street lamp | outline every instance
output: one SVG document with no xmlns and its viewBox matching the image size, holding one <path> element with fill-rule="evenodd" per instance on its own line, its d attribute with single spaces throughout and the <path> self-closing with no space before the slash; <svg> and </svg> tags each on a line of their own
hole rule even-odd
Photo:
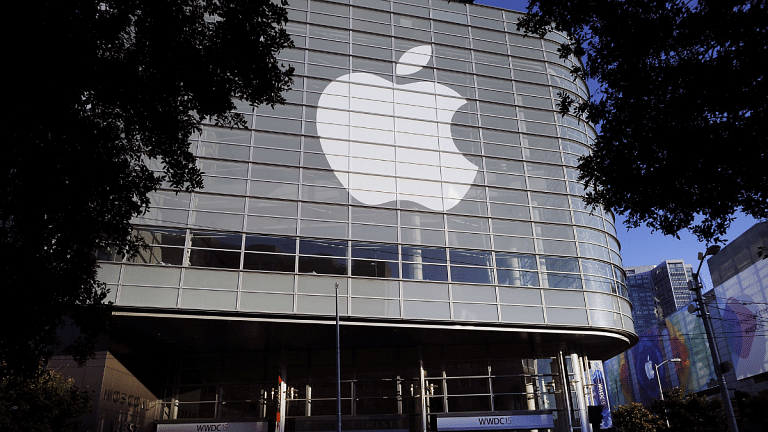
<svg viewBox="0 0 768 432">
<path fill-rule="evenodd" d="M 668 362 L 677 363 L 681 362 L 681 358 L 674 358 L 663 361 L 659 364 L 655 364 L 654 366 L 655 368 L 655 372 L 659 388 L 660 394 L 660 399 L 664 401 L 663 391 L 660 379 L 659 372 L 658 368 Z"/>
<path fill-rule="evenodd" d="M 660 400 L 664 401 L 663 391 L 658 370 L 660 366 L 668 362 L 677 363 L 681 362 L 681 358 L 673 358 L 664 361 L 659 364 L 654 364 L 655 372 L 659 388 L 660 394 Z M 668 429 L 670 426 L 669 420 L 666 416 L 666 408 L 665 411 L 665 419 Z"/>
<path fill-rule="evenodd" d="M 738 426 L 736 422 L 727 384 L 724 375 L 725 370 L 721 361 L 714 335 L 711 319 L 706 302 L 704 300 L 702 292 L 702 285 L 700 279 L 700 271 L 705 257 L 709 256 L 713 256 L 719 252 L 721 248 L 719 245 L 713 245 L 708 247 L 705 253 L 699 252 L 698 257 L 700 261 L 697 271 L 693 275 L 693 287 L 690 289 L 695 292 L 697 307 L 692 310 L 694 312 L 698 310 L 702 319 L 706 334 L 714 367 L 718 381 L 722 402 L 724 406 L 729 429 L 729 432 L 738 432 Z"/>
</svg>

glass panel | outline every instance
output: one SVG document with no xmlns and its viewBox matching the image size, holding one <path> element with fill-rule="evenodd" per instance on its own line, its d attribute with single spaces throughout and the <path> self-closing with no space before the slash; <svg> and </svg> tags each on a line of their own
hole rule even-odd
<svg viewBox="0 0 768 432">
<path fill-rule="evenodd" d="M 351 276 L 361 276 L 383 278 L 399 278 L 399 266 L 397 262 L 377 261 L 352 259 Z"/>
<path fill-rule="evenodd" d="M 348 295 L 347 288 L 347 278 L 329 277 L 305 276 L 299 276 L 297 283 L 297 291 L 300 293 L 335 295 L 335 284 L 339 283 L 339 295 Z"/>
<path fill-rule="evenodd" d="M 543 287 L 570 289 L 582 289 L 582 284 L 581 277 L 578 275 L 551 273 L 542 273 L 541 283 Z"/>
<path fill-rule="evenodd" d="M 397 225 L 397 215 L 396 211 L 362 207 L 352 207 L 351 212 L 353 222 L 361 222 L 381 224 L 392 225 Z"/>
<path fill-rule="evenodd" d="M 493 273 L 492 269 L 475 267 L 460 267 L 451 265 L 451 279 L 453 282 L 493 284 Z"/>
<path fill-rule="evenodd" d="M 438 300 L 448 300 L 449 298 L 448 285 L 444 284 L 425 283 L 403 282 L 403 297 L 407 299 Z"/>
<path fill-rule="evenodd" d="M 369 225 L 352 224 L 351 228 L 352 238 L 361 240 L 376 241 L 384 241 L 397 242 L 397 227 Z"/>
<path fill-rule="evenodd" d="M 423 280 L 442 281 L 447 281 L 448 279 L 447 266 L 416 263 L 403 263 L 403 279 Z"/>
<path fill-rule="evenodd" d="M 232 234 L 212 232 L 190 231 L 190 242 L 192 247 L 197 247 L 221 249 L 227 249 L 240 250 L 242 245 L 242 235 L 238 234 Z"/>
<path fill-rule="evenodd" d="M 445 249 L 427 248 L 417 248 L 402 246 L 402 257 L 403 261 L 419 262 L 444 264 L 447 263 L 447 257 Z"/>
<path fill-rule="evenodd" d="M 246 253 L 244 254 L 243 269 L 252 270 L 257 270 L 283 272 L 295 272 L 295 255 L 289 255 L 266 254 L 258 253 Z"/>
<path fill-rule="evenodd" d="M 489 224 L 488 219 L 455 216 L 447 215 L 448 230 L 467 231 L 485 233 L 489 232 Z"/>
<path fill-rule="evenodd" d="M 301 137 L 293 135 L 274 134 L 263 132 L 253 132 L 253 145 L 265 147 L 274 147 L 284 149 L 300 150 L 301 146 Z"/>
<path fill-rule="evenodd" d="M 445 244 L 445 236 L 443 231 L 429 230 L 423 229 L 401 228 L 402 242 L 406 243 L 410 243 L 430 245 L 441 246 Z"/>
<path fill-rule="evenodd" d="M 145 249 L 140 250 L 136 256 L 127 260 L 131 262 L 139 264 L 151 264 L 174 265 L 182 265 L 184 261 L 184 251 L 183 247 L 152 246 Z M 99 281 L 104 281 L 100 277 Z M 114 260 L 119 260 L 119 258 L 115 258 Z"/>
<path fill-rule="evenodd" d="M 297 228 L 297 222 L 295 219 L 263 217 L 257 216 L 247 216 L 247 232 L 256 232 L 268 234 L 278 234 L 295 235 Z"/>
<path fill-rule="evenodd" d="M 244 311 L 281 312 L 293 312 L 293 295 L 262 293 L 254 293 L 242 292 L 240 299 L 240 303 L 239 310 Z"/>
<path fill-rule="evenodd" d="M 212 310 L 235 310 L 237 302 L 237 292 L 203 290 L 189 289 L 183 289 L 179 306 L 182 308 L 188 308 Z"/>
<path fill-rule="evenodd" d="M 534 252 L 533 239 L 528 238 L 510 237 L 495 235 L 494 238 L 494 248 L 497 250 L 513 252 Z"/>
<path fill-rule="evenodd" d="M 531 286 L 535 287 L 539 286 L 539 282 L 538 273 L 529 271 L 509 270 L 497 269 L 498 281 L 499 285 L 526 286 Z"/>
<path fill-rule="evenodd" d="M 247 177 L 248 165 L 243 163 L 219 161 L 215 160 L 198 159 L 198 166 L 204 174 L 209 174 L 233 177 Z"/>
<path fill-rule="evenodd" d="M 565 324 L 586 325 L 588 324 L 587 315 L 587 311 L 583 309 L 574 309 L 552 308 L 546 308 L 547 319 L 547 323 L 552 324 Z"/>
<path fill-rule="evenodd" d="M 325 274 L 347 275 L 347 260 L 345 259 L 322 257 L 300 256 L 299 259 L 299 273 Z"/>
<path fill-rule="evenodd" d="M 123 305 L 153 307 L 166 307 L 173 308 L 177 307 L 177 303 L 179 292 L 179 288 L 170 288 L 142 287 L 123 285 L 120 289 L 120 295 L 118 304 Z"/>
<path fill-rule="evenodd" d="M 451 264 L 467 265 L 490 266 L 492 265 L 492 258 L 490 252 L 476 251 L 450 250 L 450 258 Z"/>
<path fill-rule="evenodd" d="M 352 258 L 362 258 L 375 259 L 392 260 L 397 261 L 399 257 L 398 249 L 397 245 L 379 244 L 358 243 L 352 242 L 351 254 Z"/>
<path fill-rule="evenodd" d="M 521 269 L 536 270 L 537 266 L 535 256 L 531 255 L 525 255 L 502 253 L 496 252 L 496 266 L 502 268 L 512 268 Z"/>
<path fill-rule="evenodd" d="M 571 272 L 578 273 L 579 269 L 578 260 L 574 258 L 539 257 L 541 269 L 546 271 L 567 272 Z"/>
<path fill-rule="evenodd" d="M 219 268 L 240 269 L 240 252 L 231 252 L 218 250 L 202 249 L 191 249 L 189 252 L 189 261 L 191 266 L 198 267 L 212 267 Z"/>
<path fill-rule="evenodd" d="M 217 177 L 203 176 L 204 186 L 206 191 L 213 192 L 223 193 L 227 194 L 244 195 L 246 190 L 246 182 L 245 180 Z"/>
<path fill-rule="evenodd" d="M 281 275 L 277 274 L 242 272 L 242 283 L 241 290 L 246 291 L 272 291 L 288 293 L 294 293 L 294 276 L 290 275 Z"/>
<path fill-rule="evenodd" d="M 532 236 L 532 230 L 531 223 L 527 222 L 510 221 L 506 220 L 492 219 L 492 225 L 493 227 L 492 232 L 496 234 L 501 234 L 525 236 Z"/>
<path fill-rule="evenodd" d="M 335 297 L 325 296 L 318 296 L 298 295 L 297 298 L 296 313 L 307 313 L 329 315 L 335 315 L 336 307 Z M 341 296 L 338 300 L 338 309 L 340 315 L 347 315 L 347 298 Z M 316 407 L 313 403 L 313 408 Z M 313 413 L 315 412 L 314 408 Z"/>
<path fill-rule="evenodd" d="M 298 183 L 299 179 L 299 169 L 291 167 L 281 167 L 256 164 L 252 164 L 251 175 L 251 179 L 278 181 Z"/>
<path fill-rule="evenodd" d="M 440 302 L 407 301 L 406 301 L 403 301 L 403 318 L 438 319 L 446 320 L 450 319 L 450 307 L 448 303 Z"/>
<path fill-rule="evenodd" d="M 303 203 L 301 206 L 301 217 L 315 219 L 337 221 L 348 221 L 348 207 L 344 206 L 325 205 L 310 203 Z"/>
<path fill-rule="evenodd" d="M 535 232 L 538 237 L 546 237 L 559 239 L 572 240 L 574 239 L 573 228 L 570 226 L 553 225 L 536 223 L 535 226 Z"/>
<path fill-rule="evenodd" d="M 543 324 L 544 322 L 543 309 L 539 307 L 513 306 L 502 305 L 500 308 L 501 310 L 501 321 L 538 324 Z"/>
<path fill-rule="evenodd" d="M 490 303 L 496 303 L 496 291 L 494 286 L 457 285 L 452 283 L 451 288 L 453 301 L 483 302 Z"/>
<path fill-rule="evenodd" d="M 169 268 L 142 266 L 136 266 L 126 265 L 123 272 L 123 278 L 122 283 L 127 284 L 143 285 L 178 286 L 180 278 L 180 269 L 176 268 Z"/>
<path fill-rule="evenodd" d="M 245 203 L 245 198 L 230 197 L 213 195 L 208 195 L 196 193 L 193 202 L 193 208 L 201 210 L 208 210 L 234 212 L 241 213 L 244 211 Z"/>
<path fill-rule="evenodd" d="M 548 306 L 586 307 L 584 296 L 584 294 L 580 292 L 569 292 L 557 291 L 543 290 L 545 304 Z"/>
<path fill-rule="evenodd" d="M 299 253 L 307 255 L 316 255 L 327 256 L 344 257 L 348 256 L 347 251 L 347 243 L 340 241 L 308 240 L 301 239 L 299 245 Z"/>
<path fill-rule="evenodd" d="M 457 232 L 448 232 L 448 245 L 456 247 L 465 247 L 483 249 L 490 249 L 490 236 L 488 235 L 471 233 Z"/>
<path fill-rule="evenodd" d="M 496 305 L 475 304 L 453 303 L 453 311 L 454 319 L 459 320 L 484 321 L 498 321 L 498 311 Z M 484 379 L 485 383 L 487 384 L 487 379 Z M 447 380 L 451 382 L 456 380 Z"/>
<path fill-rule="evenodd" d="M 399 300 L 368 299 L 360 298 L 353 298 L 351 301 L 352 315 L 354 315 L 388 317 L 400 317 L 400 304 Z M 356 388 L 360 397 L 361 391 L 359 382 Z M 388 385 L 392 386 L 394 391 L 394 384 L 388 383 Z M 396 405 L 394 409 L 395 413 L 397 410 Z"/>
<path fill-rule="evenodd" d="M 550 222 L 571 223 L 571 213 L 567 210 L 558 210 L 554 209 L 542 208 L 533 207 L 531 212 L 533 220 Z"/>
<path fill-rule="evenodd" d="M 511 288 L 499 287 L 499 300 L 503 303 L 507 303 L 529 305 L 541 305 L 542 303 L 540 290 L 520 288 Z"/>
<path fill-rule="evenodd" d="M 442 214 L 421 213 L 401 211 L 401 225 L 406 226 L 442 229 L 444 228 L 444 220 Z"/>
<path fill-rule="evenodd" d="M 298 185 L 294 184 L 279 183 L 275 183 L 260 181 L 250 181 L 249 184 L 251 196 L 257 196 L 273 198 L 293 199 L 294 200 L 298 199 Z"/>
<path fill-rule="evenodd" d="M 242 230 L 243 224 L 243 215 L 239 215 L 218 213 L 196 211 L 191 214 L 190 224 L 198 228 L 220 229 L 234 231 L 238 231 Z"/>
<path fill-rule="evenodd" d="M 360 279 L 354 279 L 352 287 L 352 294 L 356 296 L 380 297 L 400 298 L 399 282 L 395 281 L 383 281 Z"/>
<path fill-rule="evenodd" d="M 493 216 L 498 217 L 519 219 L 523 219 L 530 220 L 530 208 L 526 206 L 521 206 L 504 204 L 494 203 L 490 203 L 490 211 Z"/>
<path fill-rule="evenodd" d="M 236 290 L 238 282 L 238 272 L 230 272 L 192 269 L 185 269 L 183 286 L 187 287 L 206 288 L 218 288 Z"/>
</svg>

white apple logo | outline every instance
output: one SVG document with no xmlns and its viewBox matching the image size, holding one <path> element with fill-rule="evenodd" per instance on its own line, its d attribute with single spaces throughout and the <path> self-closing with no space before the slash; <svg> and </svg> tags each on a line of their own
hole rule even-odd
<svg viewBox="0 0 768 432">
<path fill-rule="evenodd" d="M 645 371 L 647 376 L 649 380 L 653 379 L 655 376 L 653 361 L 650 358 L 650 356 L 648 356 L 648 360 L 645 364 Z"/>
<path fill-rule="evenodd" d="M 468 191 L 479 169 L 458 150 L 451 137 L 451 120 L 456 110 L 467 102 L 457 92 L 446 86 L 427 81 L 398 85 L 370 73 L 353 73 L 339 77 L 325 88 L 318 102 L 317 127 L 321 145 L 331 167 L 340 181 L 353 197 L 364 204 L 375 205 L 396 200 L 408 200 L 437 211 L 447 210 L 457 205 Z M 418 72 L 432 57 L 431 45 L 421 45 L 405 52 L 396 66 L 396 74 L 402 76 Z"/>
</svg>

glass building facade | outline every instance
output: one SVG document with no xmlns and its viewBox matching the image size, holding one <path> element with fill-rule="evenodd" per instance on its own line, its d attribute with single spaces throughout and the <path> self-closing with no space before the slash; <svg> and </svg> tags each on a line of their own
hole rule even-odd
<svg viewBox="0 0 768 432">
<path fill-rule="evenodd" d="M 327 430 L 309 418 L 335 414 L 335 376 L 330 376 L 333 320 L 337 304 L 342 318 L 343 413 L 350 422 L 360 416 L 397 416 L 399 430 L 471 430 L 450 413 L 508 413 L 528 410 L 547 419 L 537 429 L 571 430 L 583 427 L 589 389 L 575 385 L 589 369 L 587 359 L 608 359 L 636 341 L 612 213 L 585 207 L 575 165 L 588 152 L 596 132 L 589 123 L 555 113 L 561 91 L 581 100 L 589 94 L 585 83 L 572 78 L 556 51 L 564 36 L 526 37 L 514 28 L 520 14 L 488 7 L 429 0 L 401 2 L 377 0 L 327 1 L 290 0 L 288 28 L 296 47 L 279 53 L 281 61 L 296 68 L 293 89 L 285 93 L 286 105 L 273 108 L 238 104 L 249 128 L 227 129 L 209 125 L 189 142 L 204 174 L 205 188 L 190 194 L 162 189 L 153 194 L 150 211 L 134 221 L 136 231 L 151 247 L 130 261 L 104 255 L 99 277 L 108 284 L 120 327 L 109 350 L 128 365 L 140 356 L 126 346 L 143 343 L 161 345 L 164 373 L 147 380 L 164 408 L 158 420 L 250 418 L 274 420 L 270 427 L 299 430 Z M 223 348 L 214 342 L 238 334 L 250 335 Z M 203 342 L 186 341 L 196 327 Z M 175 343 L 160 344 L 161 333 Z"/>
</svg>

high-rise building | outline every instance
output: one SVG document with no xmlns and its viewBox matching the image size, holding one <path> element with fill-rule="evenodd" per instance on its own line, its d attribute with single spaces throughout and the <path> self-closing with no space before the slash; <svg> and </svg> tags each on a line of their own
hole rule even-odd
<svg viewBox="0 0 768 432">
<path fill-rule="evenodd" d="M 692 279 L 692 266 L 684 263 L 680 260 L 666 260 L 655 266 L 642 266 L 625 268 L 627 276 L 627 286 L 629 293 L 629 297 L 633 305 L 633 315 L 636 331 L 641 332 L 654 325 L 659 321 L 669 316 L 676 311 L 688 305 L 695 298 L 688 285 Z"/>
<path fill-rule="evenodd" d="M 655 266 L 635 266 L 635 267 L 625 267 L 628 294 L 629 298 L 632 303 L 632 314 L 636 331 L 640 333 L 656 324 L 661 318 L 657 307 L 652 276 L 650 272 Z"/>
<path fill-rule="evenodd" d="M 636 343 L 612 213 L 585 207 L 575 166 L 596 135 L 591 125 L 556 113 L 555 102 L 562 91 L 582 100 L 588 93 L 585 82 L 573 79 L 556 51 L 564 36 L 525 37 L 515 29 L 518 13 L 439 0 L 383 1 L 379 0 L 327 1 L 290 0 L 288 29 L 297 45 L 278 56 L 297 70 L 285 106 L 252 108 L 240 103 L 249 128 L 233 130 L 207 126 L 189 141 L 204 173 L 205 189 L 193 193 L 155 192 L 150 211 L 133 222 L 151 248 L 133 260 L 104 255 L 99 277 L 109 285 L 115 306 L 112 330 L 104 352 L 89 374 L 100 401 L 93 430 L 130 425 L 135 430 L 224 430 L 229 430 L 328 431 L 336 429 L 335 310 L 341 315 L 341 410 L 345 430 L 432 431 L 508 429 L 585 430 L 590 391 L 584 384 L 591 360 L 607 359 Z"/>
</svg>

